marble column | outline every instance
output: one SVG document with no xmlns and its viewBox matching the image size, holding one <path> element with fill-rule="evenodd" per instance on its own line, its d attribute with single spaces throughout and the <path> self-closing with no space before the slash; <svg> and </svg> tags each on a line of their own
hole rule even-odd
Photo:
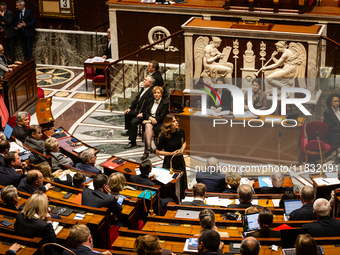
<svg viewBox="0 0 340 255">
<path fill-rule="evenodd" d="M 320 67 L 324 67 L 325 66 L 326 54 L 326 49 L 327 41 L 323 39 L 321 39 L 321 43 L 320 56 L 321 57 L 320 62 Z M 319 24 L 324 25 L 325 25 L 325 28 L 323 30 L 321 35 L 323 36 L 327 36 L 327 22 L 319 22 Z"/>
<path fill-rule="evenodd" d="M 193 34 L 191 33 L 184 33 L 185 41 L 185 81 L 186 87 L 184 93 L 189 92 L 190 88 L 191 80 L 193 77 Z"/>
<path fill-rule="evenodd" d="M 319 70 L 319 66 L 318 62 L 319 60 L 318 56 L 319 50 L 318 52 L 319 46 L 319 41 L 309 41 L 308 44 L 308 48 L 307 77 L 307 88 L 312 94 L 311 100 L 315 98 L 316 86 L 316 78 L 320 76 L 318 74 Z"/>
<path fill-rule="evenodd" d="M 119 58 L 118 43 L 118 34 L 116 12 L 116 10 L 110 8 L 109 11 L 110 28 L 111 38 L 111 48 L 112 58 L 113 60 L 117 60 Z"/>
</svg>

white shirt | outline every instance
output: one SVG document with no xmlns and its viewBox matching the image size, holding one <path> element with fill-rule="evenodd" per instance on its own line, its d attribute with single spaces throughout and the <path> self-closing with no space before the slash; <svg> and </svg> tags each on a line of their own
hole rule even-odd
<svg viewBox="0 0 340 255">
<path fill-rule="evenodd" d="M 339 121 L 340 121 L 340 112 L 339 108 L 335 109 L 336 108 L 331 107 L 333 110 L 335 114 Z"/>
<path fill-rule="evenodd" d="M 156 116 L 156 112 L 158 107 L 161 100 L 161 98 L 157 101 L 158 100 L 154 100 L 154 103 L 151 109 L 151 116 Z"/>
<path fill-rule="evenodd" d="M 141 99 L 144 94 L 150 87 L 146 88 L 145 87 L 139 98 L 139 101 Z"/>
</svg>

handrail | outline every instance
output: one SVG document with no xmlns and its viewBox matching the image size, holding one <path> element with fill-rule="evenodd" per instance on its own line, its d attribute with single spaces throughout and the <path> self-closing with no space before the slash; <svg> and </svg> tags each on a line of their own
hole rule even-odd
<svg viewBox="0 0 340 255">
<path fill-rule="evenodd" d="M 340 46 L 340 43 L 337 42 L 330 38 L 325 36 L 321 36 L 321 38 L 333 43 L 337 45 L 338 46 Z"/>
<path fill-rule="evenodd" d="M 169 36 L 165 37 L 164 38 L 157 41 L 140 49 L 129 54 L 116 60 L 113 62 L 106 65 L 106 67 L 109 67 L 125 59 L 142 51 L 152 47 L 155 45 L 159 44 L 159 43 L 167 40 L 175 36 L 176 35 L 181 33 L 184 32 L 184 29 L 182 29 Z"/>
</svg>

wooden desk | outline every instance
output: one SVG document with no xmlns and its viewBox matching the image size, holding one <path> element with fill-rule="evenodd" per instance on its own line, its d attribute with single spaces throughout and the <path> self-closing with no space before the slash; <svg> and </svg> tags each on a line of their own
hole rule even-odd
<svg viewBox="0 0 340 255">
<path fill-rule="evenodd" d="M 87 144 L 82 142 L 78 139 L 73 136 L 67 132 L 64 128 L 60 127 L 59 128 L 55 130 L 62 129 L 63 131 L 57 133 L 66 133 L 65 134 L 67 135 L 65 137 L 59 138 L 57 140 L 62 152 L 66 155 L 70 156 L 74 161 L 74 163 L 79 162 L 81 161 L 80 156 L 81 153 L 77 153 L 73 151 L 75 149 L 81 146 L 86 146 L 89 148 L 93 149 L 95 154 L 96 154 L 100 151 L 99 150 Z M 66 142 L 70 142 L 72 138 L 74 138 L 78 140 L 81 144 L 82 145 L 72 147 L 71 145 Z M 57 132 L 52 131 L 48 130 L 49 131 L 45 131 L 44 134 L 47 138 L 52 137 L 52 135 L 56 134 Z"/>
<path fill-rule="evenodd" d="M 328 199 L 330 195 L 332 190 L 334 190 L 338 188 L 340 188 L 340 184 L 330 185 L 325 185 L 327 184 L 322 185 L 318 185 L 315 181 L 314 179 L 317 178 L 321 177 L 326 178 L 326 175 L 324 174 L 321 175 L 317 174 L 310 174 L 310 179 L 312 180 L 314 189 L 316 192 L 316 198 L 326 198 Z"/>
<path fill-rule="evenodd" d="M 107 65 L 111 63 L 109 61 L 99 62 L 89 63 L 85 63 L 85 61 L 83 62 L 84 70 L 84 75 L 85 79 L 86 91 L 88 91 L 87 76 L 87 68 L 91 68 L 92 80 L 95 75 L 95 72 L 94 74 L 93 69 L 100 68 L 98 69 L 102 69 Z M 94 57 L 90 57 L 89 59 L 93 58 Z"/>
<path fill-rule="evenodd" d="M 0 239 L 1 241 L 0 246 L 0 250 L 1 254 L 3 254 L 9 249 L 12 244 L 17 243 L 23 246 L 17 253 L 19 255 L 31 255 L 40 254 L 40 252 L 38 252 L 42 246 L 43 245 L 42 238 L 35 237 L 33 238 L 20 237 L 20 236 L 1 233 L 0 234 Z"/>
<path fill-rule="evenodd" d="M 34 58 L 28 62 L 24 61 L 23 64 L 13 68 L 14 71 L 10 73 L 6 73 L 4 79 L 0 79 L 0 84 L 2 87 L 2 95 L 7 108 L 9 112 L 9 116 L 13 116 L 18 111 L 23 111 L 29 108 L 37 101 L 38 97 L 36 77 L 36 73 L 35 69 L 36 67 Z"/>
<path fill-rule="evenodd" d="M 111 166 L 115 163 L 111 163 L 113 162 L 111 161 L 118 157 L 113 156 L 113 157 L 104 162 L 100 164 L 104 169 L 104 173 L 108 175 L 109 176 L 113 172 L 120 172 L 124 174 L 128 182 L 131 175 L 136 175 L 135 169 L 139 167 L 139 163 L 138 163 L 124 159 L 126 161 L 124 164 L 117 167 L 115 168 Z M 176 197 L 178 198 L 178 201 L 180 201 L 181 193 L 180 195 L 181 189 L 181 179 L 183 175 L 182 171 L 178 171 L 174 170 L 174 172 L 179 174 L 177 178 L 172 180 L 171 182 L 163 186 L 174 190 L 175 190 Z M 125 168 L 128 168 L 132 171 L 128 173 L 125 171 Z"/>
<path fill-rule="evenodd" d="M 301 160 L 301 139 L 303 136 L 303 129 L 306 118 L 298 118 L 299 124 L 295 127 L 284 127 L 277 123 L 272 124 L 271 122 L 264 122 L 266 117 L 280 118 L 285 119 L 285 116 L 263 116 L 259 119 L 265 123 L 262 127 L 249 127 L 247 123 L 253 118 L 243 119 L 232 119 L 234 124 L 231 126 L 229 118 L 227 124 L 220 124 L 213 126 L 213 119 L 226 119 L 219 116 L 194 116 L 195 111 L 189 112 L 189 108 L 185 108 L 183 113 L 179 114 L 175 114 L 179 121 L 179 125 L 184 131 L 186 135 L 187 150 L 190 150 L 190 155 L 200 156 L 208 158 L 212 156 L 220 158 L 258 162 L 264 164 L 278 164 L 278 134 L 282 131 L 281 148 L 281 164 L 298 164 Z M 250 125 L 256 125 L 254 120 Z M 245 128 L 243 125 L 243 121 L 245 121 Z M 235 122 L 242 123 L 242 124 L 235 124 Z"/>
</svg>

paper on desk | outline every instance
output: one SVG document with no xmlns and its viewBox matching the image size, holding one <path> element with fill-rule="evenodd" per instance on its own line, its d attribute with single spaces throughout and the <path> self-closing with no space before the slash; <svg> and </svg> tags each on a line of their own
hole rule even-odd
<svg viewBox="0 0 340 255">
<path fill-rule="evenodd" d="M 101 57 L 95 57 L 91 60 L 93 60 L 93 62 L 105 62 L 105 59 Z"/>
<path fill-rule="evenodd" d="M 187 252 L 196 253 L 199 251 L 196 249 L 189 249 L 188 245 L 189 247 L 189 239 L 187 239 L 184 246 L 183 251 L 183 252 Z"/>
<path fill-rule="evenodd" d="M 169 170 L 163 168 L 155 167 L 157 168 L 152 168 L 152 170 L 149 176 L 155 174 L 157 180 L 162 183 L 165 184 L 170 183 L 168 182 L 172 181 L 172 175 L 171 175 Z"/>
<path fill-rule="evenodd" d="M 76 220 L 83 220 L 85 216 L 85 214 L 77 213 L 74 218 Z"/>
<path fill-rule="evenodd" d="M 241 178 L 240 183 L 240 185 L 245 184 L 249 184 L 249 179 L 247 178 Z"/>
<path fill-rule="evenodd" d="M 58 227 L 59 223 L 59 222 L 54 221 L 53 223 L 52 221 L 52 225 L 54 230 Z"/>
<path fill-rule="evenodd" d="M 271 178 L 269 177 L 264 177 L 260 176 L 258 177 L 259 185 L 261 188 L 264 187 L 272 187 L 272 185 Z"/>
<path fill-rule="evenodd" d="M 272 199 L 273 206 L 275 207 L 279 207 L 280 199 Z"/>
<path fill-rule="evenodd" d="M 63 229 L 63 226 L 59 225 L 61 226 L 59 226 L 54 230 L 56 235 Z"/>
<path fill-rule="evenodd" d="M 93 59 L 89 58 L 90 59 L 88 59 L 83 63 L 93 63 Z"/>
<path fill-rule="evenodd" d="M 94 186 L 92 181 L 90 184 L 89 182 L 89 185 L 87 187 L 92 190 L 94 190 Z"/>
<path fill-rule="evenodd" d="M 266 117 L 265 120 L 265 122 L 282 122 L 282 118 L 276 118 L 270 117 Z"/>
<path fill-rule="evenodd" d="M 250 202 L 254 205 L 258 205 L 259 201 L 258 199 L 254 199 Z"/>
<path fill-rule="evenodd" d="M 139 168 L 138 168 L 134 170 L 136 174 L 136 175 L 140 175 L 141 173 Z"/>
<path fill-rule="evenodd" d="M 227 198 L 212 197 L 208 197 L 206 200 L 206 204 L 209 205 L 223 206 L 226 207 L 231 204 L 232 204 L 233 201 Z"/>
<path fill-rule="evenodd" d="M 316 178 L 312 179 L 316 182 L 317 185 L 325 185 L 329 186 L 330 185 L 339 184 L 340 182 L 337 178 L 326 178 L 318 177 L 320 178 Z"/>
<path fill-rule="evenodd" d="M 186 198 L 182 199 L 182 202 L 192 202 L 194 198 L 195 197 L 184 197 Z"/>
<path fill-rule="evenodd" d="M 235 118 L 254 118 L 255 116 L 252 112 L 248 111 L 245 111 L 243 115 L 235 115 Z"/>
<path fill-rule="evenodd" d="M 11 142 L 10 145 L 10 150 L 8 151 L 12 152 L 18 149 L 19 151 L 19 153 L 24 152 L 27 150 L 22 147 L 22 143 L 19 141 L 21 143 L 21 147 L 18 143 L 14 142 Z"/>
</svg>

